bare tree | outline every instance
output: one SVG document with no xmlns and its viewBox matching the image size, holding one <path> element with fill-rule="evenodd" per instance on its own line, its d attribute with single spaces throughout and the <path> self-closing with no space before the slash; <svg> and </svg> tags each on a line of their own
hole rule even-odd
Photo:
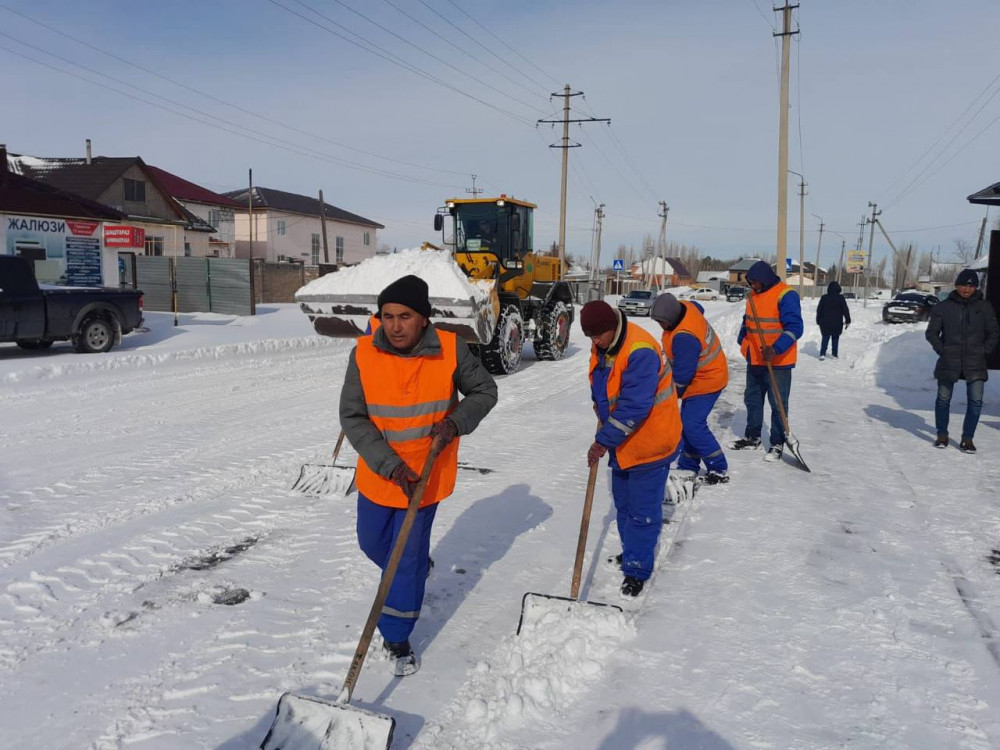
<svg viewBox="0 0 1000 750">
<path fill-rule="evenodd" d="M 956 238 L 953 241 L 955 247 L 954 254 L 958 261 L 963 265 L 967 265 L 975 259 L 975 249 L 968 240 L 961 238 Z"/>
</svg>

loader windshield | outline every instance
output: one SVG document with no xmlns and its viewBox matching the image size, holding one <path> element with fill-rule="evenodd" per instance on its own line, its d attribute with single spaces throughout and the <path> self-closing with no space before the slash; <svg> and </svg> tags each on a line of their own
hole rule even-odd
<svg viewBox="0 0 1000 750">
<path fill-rule="evenodd" d="M 454 208 L 455 216 L 456 250 L 460 252 L 492 252 L 505 262 L 520 257 L 529 250 L 530 236 L 530 226 L 527 214 L 523 207 L 510 204 L 500 206 L 492 203 L 459 204 Z"/>
</svg>

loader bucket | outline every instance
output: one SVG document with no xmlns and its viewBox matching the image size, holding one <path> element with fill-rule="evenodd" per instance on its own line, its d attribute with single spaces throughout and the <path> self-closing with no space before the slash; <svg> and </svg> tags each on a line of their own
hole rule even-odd
<svg viewBox="0 0 1000 750">
<path fill-rule="evenodd" d="M 567 615 L 575 619 L 602 617 L 618 617 L 623 611 L 621 606 L 552 595 L 528 592 L 522 597 L 521 613 L 516 632 L 519 636 L 523 629 L 528 631 L 540 627 L 559 627 L 559 621 Z"/>
<path fill-rule="evenodd" d="M 308 696 L 284 693 L 279 700 L 276 714 L 268 733 L 260 746 L 260 750 L 386 750 L 390 747 L 395 726 L 395 719 L 341 703 Z"/>
</svg>

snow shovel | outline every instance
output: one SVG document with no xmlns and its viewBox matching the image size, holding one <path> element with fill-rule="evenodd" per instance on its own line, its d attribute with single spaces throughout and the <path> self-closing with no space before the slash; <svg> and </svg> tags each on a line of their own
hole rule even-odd
<svg viewBox="0 0 1000 750">
<path fill-rule="evenodd" d="M 345 438 L 345 432 L 342 428 L 333 453 L 332 464 L 304 464 L 301 468 L 299 477 L 290 489 L 310 495 L 345 494 L 349 492 L 355 478 L 355 466 L 338 466 L 336 462 Z"/>
<path fill-rule="evenodd" d="M 341 692 L 336 701 L 289 693 L 283 694 L 279 700 L 275 718 L 259 750 L 388 750 L 395 727 L 395 718 L 349 706 L 350 700 L 404 550 L 434 464 L 444 445 L 435 439 L 409 503 L 395 544 L 391 553 Z"/>
<path fill-rule="evenodd" d="M 570 611 L 583 605 L 606 607 L 622 611 L 621 607 L 604 603 L 579 600 L 579 593 L 583 563 L 586 547 L 594 494 L 599 466 L 599 461 L 591 466 L 588 480 L 575 560 L 572 574 L 570 596 L 566 597 L 528 592 L 523 595 L 521 611 L 516 634 L 520 633 L 526 621 L 536 620 L 545 613 L 551 611 L 553 606 L 560 610 Z M 551 606 L 549 602 L 556 602 Z"/>
<path fill-rule="evenodd" d="M 765 362 L 769 375 L 772 391 L 779 413 L 785 435 L 785 442 L 791 453 L 804 471 L 811 473 L 810 469 L 802 457 L 799 448 L 799 441 L 791 432 L 786 413 L 771 363 Z M 753 297 L 752 290 L 748 297 L 752 310 L 755 327 L 758 333 L 761 349 L 765 348 L 766 344 L 760 327 L 760 323 Z"/>
</svg>

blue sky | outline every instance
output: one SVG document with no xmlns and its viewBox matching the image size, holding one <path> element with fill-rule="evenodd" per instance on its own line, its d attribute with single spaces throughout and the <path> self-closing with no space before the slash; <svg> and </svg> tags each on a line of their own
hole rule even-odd
<svg viewBox="0 0 1000 750">
<path fill-rule="evenodd" d="M 587 95 L 573 115 L 611 117 L 612 124 L 574 127 L 570 169 L 568 252 L 589 255 L 594 202 L 606 203 L 605 261 L 619 244 L 640 246 L 645 234 L 658 235 L 657 200 L 670 204 L 668 237 L 720 258 L 774 249 L 777 194 L 778 70 L 772 27 L 779 21 L 765 0 L 740 0 L 493 3 L 480 0 L 232 0 L 185 5 L 110 1 L 0 0 L 0 90 L 4 114 L 0 138 L 12 152 L 53 156 L 82 155 L 88 137 L 98 155 L 141 155 L 147 162 L 219 191 L 242 187 L 252 166 L 256 184 L 307 194 L 323 189 L 328 202 L 387 224 L 381 240 L 405 248 L 433 238 L 430 219 L 444 199 L 470 188 L 472 172 L 487 192 L 513 194 L 537 203 L 536 247 L 556 238 L 559 200 L 559 131 L 533 122 L 559 116 L 561 104 L 546 97 L 567 83 Z M 1000 106 L 991 55 L 1000 23 L 1000 5 L 988 0 L 944 4 L 920 0 L 804 0 L 795 15 L 803 33 L 793 43 L 789 166 L 807 179 L 805 258 L 815 256 L 819 214 L 826 222 L 822 262 L 836 259 L 842 234 L 850 248 L 869 200 L 883 207 L 882 221 L 898 246 L 910 242 L 948 258 L 958 237 L 974 243 L 984 211 L 967 203 L 964 197 L 1000 179 L 997 144 Z M 281 5 L 345 35 L 352 31 L 379 45 L 381 58 L 322 30 Z M 798 254 L 797 177 L 789 176 L 789 254 Z M 44 28 L 10 9 L 170 79 L 174 84 Z M 433 82 L 385 59 L 394 55 L 439 81 Z M 162 109 L 90 81 L 160 104 Z M 877 237 L 876 254 L 888 247 Z"/>
</svg>

